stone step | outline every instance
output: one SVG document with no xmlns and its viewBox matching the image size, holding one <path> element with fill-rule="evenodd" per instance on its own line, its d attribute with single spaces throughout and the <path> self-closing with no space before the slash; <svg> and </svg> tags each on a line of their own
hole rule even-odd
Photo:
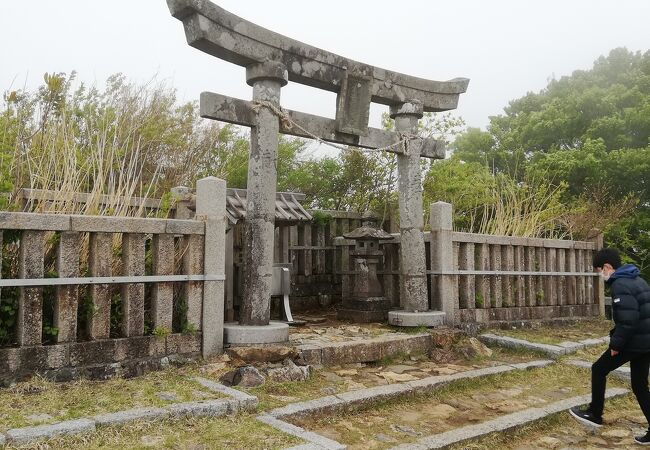
<svg viewBox="0 0 650 450">
<path fill-rule="evenodd" d="M 383 358 L 388 358 L 403 354 L 429 353 L 434 346 L 431 334 L 425 333 L 408 335 L 404 334 L 390 334 L 364 340 L 324 343 L 310 343 L 296 346 L 298 351 L 307 364 L 337 365 L 355 363 L 360 363 L 377 361 Z"/>
<path fill-rule="evenodd" d="M 497 432 L 506 431 L 544 418 L 551 415 L 565 411 L 572 407 L 587 404 L 590 400 L 590 394 L 566 399 L 541 407 L 531 408 L 502 416 L 492 420 L 473 425 L 458 428 L 442 433 L 425 437 L 420 439 L 414 443 L 398 445 L 390 450 L 423 450 L 444 448 L 470 440 L 479 438 Z M 630 391 L 626 389 L 617 388 L 607 390 L 605 398 L 610 398 L 625 395 Z"/>
</svg>

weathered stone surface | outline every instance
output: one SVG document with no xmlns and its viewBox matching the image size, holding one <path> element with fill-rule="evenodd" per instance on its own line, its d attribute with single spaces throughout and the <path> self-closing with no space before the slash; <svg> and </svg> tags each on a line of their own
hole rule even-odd
<svg viewBox="0 0 650 450">
<path fill-rule="evenodd" d="M 297 350 L 299 354 L 298 360 L 301 363 L 312 365 L 318 365 L 322 364 L 322 347 L 316 345 L 308 344 L 297 346 Z"/>
<path fill-rule="evenodd" d="M 223 375 L 219 380 L 228 385 L 232 386 L 255 387 L 264 384 L 265 380 L 264 376 L 253 366 L 245 366 L 229 372 Z"/>
<path fill-rule="evenodd" d="M 173 286 L 172 282 L 164 282 L 162 283 L 155 283 L 152 287 L 151 314 L 154 328 L 163 328 L 172 331 Z M 173 234 L 155 234 L 152 239 L 153 275 L 174 275 L 174 258 L 175 251 Z"/>
<path fill-rule="evenodd" d="M 72 231 L 86 232 L 109 233 L 135 233 L 156 234 L 165 233 L 166 229 L 166 220 L 162 219 L 153 219 L 120 217 L 98 216 L 87 216 L 73 215 L 69 217 Z"/>
<path fill-rule="evenodd" d="M 477 339 L 473 337 L 470 337 L 457 346 L 456 349 L 459 353 L 463 354 L 466 358 L 470 359 L 478 357 L 489 357 L 492 355 L 493 351 L 482 343 Z"/>
<path fill-rule="evenodd" d="M 92 431 L 95 431 L 95 421 L 87 419 L 79 419 L 56 423 L 55 424 L 21 428 L 8 430 L 5 434 L 9 443 L 22 444 L 36 440 L 46 438 L 50 438 L 59 435 L 74 434 Z"/>
<path fill-rule="evenodd" d="M 110 285 L 106 284 L 92 285 L 89 288 L 93 304 L 93 313 L 92 318 L 88 321 L 87 330 L 89 337 L 94 340 L 107 339 L 110 337 L 110 314 L 111 300 Z M 111 276 L 112 246 L 112 234 L 108 233 L 90 233 L 88 267 L 91 276 L 96 277 L 106 277 Z"/>
<path fill-rule="evenodd" d="M 123 337 L 142 336 L 144 332 L 144 283 L 129 283 L 121 285 L 122 303 L 122 321 L 121 328 Z M 127 233 L 122 236 L 122 260 L 124 276 L 141 276 L 145 275 L 145 237 L 143 234 Z"/>
<path fill-rule="evenodd" d="M 247 363 L 260 362 L 281 362 L 288 358 L 292 359 L 298 356 L 298 352 L 293 348 L 288 346 L 272 345 L 267 345 L 263 346 L 232 347 L 227 350 L 227 354 L 233 358 L 239 359 Z"/>
<path fill-rule="evenodd" d="M 322 364 L 343 364 L 357 362 L 367 362 L 379 360 L 382 356 L 382 342 L 375 340 L 371 340 L 364 342 L 349 342 L 333 343 L 322 348 Z"/>
<path fill-rule="evenodd" d="M 242 345 L 280 344 L 289 341 L 289 325 L 285 322 L 271 321 L 266 325 L 243 325 L 231 322 L 224 324 L 225 337 L 226 343 L 237 346 Z"/>
<path fill-rule="evenodd" d="M 187 235 L 183 237 L 183 270 L 186 275 L 201 275 L 204 271 L 204 237 L 196 235 Z M 183 283 L 183 294 L 187 307 L 186 315 L 188 324 L 192 326 L 195 330 L 200 330 L 202 325 L 203 293 L 203 282 L 199 281 L 191 281 Z"/>
<path fill-rule="evenodd" d="M 213 416 L 215 417 L 225 415 L 235 410 L 237 403 L 230 400 L 208 400 L 202 401 L 172 404 L 166 407 L 170 414 L 176 416 Z"/>
<path fill-rule="evenodd" d="M 541 352 L 553 357 L 557 357 L 566 354 L 566 349 L 562 347 L 554 345 L 530 342 L 525 340 L 513 338 L 505 336 L 499 336 L 492 334 L 482 334 L 478 338 L 486 344 L 490 344 L 500 346 L 512 348 L 522 348 Z"/>
<path fill-rule="evenodd" d="M 71 342 L 76 340 L 77 332 L 78 286 L 74 285 L 57 286 L 56 291 L 56 299 L 54 307 L 54 326 L 59 330 L 55 338 L 57 343 Z M 59 241 L 57 252 L 56 269 L 60 278 L 73 278 L 79 276 L 79 233 L 75 232 L 62 232 L 59 237 Z"/>
<path fill-rule="evenodd" d="M 337 408 L 341 408 L 346 405 L 346 401 L 336 396 L 328 396 L 289 405 L 283 407 L 277 408 L 269 412 L 270 415 L 276 417 L 294 417 L 305 416 L 324 411 L 331 411 Z"/>
<path fill-rule="evenodd" d="M 166 352 L 168 355 L 179 354 L 193 354 L 201 352 L 201 333 L 194 333 L 182 334 L 174 333 L 166 336 L 165 342 L 166 346 Z"/>
<path fill-rule="evenodd" d="M 171 413 L 168 410 L 160 408 L 135 408 L 128 410 L 121 411 L 114 413 L 105 414 L 94 416 L 93 419 L 97 426 L 110 426 L 122 424 L 138 420 L 150 420 L 163 418 Z"/>
<path fill-rule="evenodd" d="M 273 381 L 280 382 L 301 381 L 305 381 L 310 378 L 311 366 L 298 366 L 289 359 L 285 361 L 285 362 L 283 367 L 277 368 L 272 368 L 267 370 L 268 379 Z"/>
<path fill-rule="evenodd" d="M 41 343 L 42 331 L 43 287 L 21 287 L 16 320 L 16 335 L 19 345 L 24 346 L 37 345 Z M 20 241 L 19 278 L 44 278 L 44 231 L 23 231 Z"/>
</svg>

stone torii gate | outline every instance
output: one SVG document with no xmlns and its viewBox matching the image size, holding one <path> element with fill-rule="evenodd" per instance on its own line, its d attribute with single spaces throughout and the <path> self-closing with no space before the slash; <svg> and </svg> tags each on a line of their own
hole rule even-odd
<svg viewBox="0 0 650 450">
<path fill-rule="evenodd" d="M 445 154 L 443 142 L 416 138 L 418 123 L 424 112 L 436 112 L 456 109 L 460 94 L 466 91 L 469 79 L 459 78 L 442 82 L 423 79 L 364 64 L 308 45 L 271 31 L 243 19 L 206 0 L 166 0 L 172 15 L 182 21 L 189 45 L 209 54 L 246 68 L 246 82 L 253 87 L 253 102 L 207 92 L 201 93 L 200 110 L 203 117 L 251 127 L 251 142 L 247 184 L 248 196 L 245 226 L 245 263 L 247 268 L 239 324 L 225 324 L 226 341 L 245 344 L 279 342 L 288 340 L 288 325 L 270 322 L 270 306 L 273 254 L 275 195 L 277 180 L 276 162 L 279 132 L 370 149 L 384 148 L 397 154 L 401 246 L 400 259 L 401 310 L 389 312 L 389 323 L 405 326 L 436 325 L 441 323 L 448 299 L 436 299 L 435 304 L 443 311 L 431 311 L 428 304 L 424 238 L 420 157 L 443 159 Z M 337 93 L 336 120 L 279 108 L 281 88 L 292 81 Z M 368 127 L 370 102 L 388 105 L 397 133 Z M 453 324 L 453 313 L 444 319 Z"/>
</svg>

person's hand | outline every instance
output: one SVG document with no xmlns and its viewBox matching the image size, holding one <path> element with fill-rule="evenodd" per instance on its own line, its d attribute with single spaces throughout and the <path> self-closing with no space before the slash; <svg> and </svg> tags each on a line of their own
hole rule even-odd
<svg viewBox="0 0 650 450">
<path fill-rule="evenodd" d="M 612 357 L 616 356 L 619 352 L 615 350 L 612 349 L 610 350 L 611 354 Z"/>
</svg>

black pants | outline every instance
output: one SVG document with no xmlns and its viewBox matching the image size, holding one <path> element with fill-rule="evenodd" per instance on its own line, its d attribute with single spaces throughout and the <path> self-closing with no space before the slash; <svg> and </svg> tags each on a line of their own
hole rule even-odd
<svg viewBox="0 0 650 450">
<path fill-rule="evenodd" d="M 618 368 L 629 361 L 631 372 L 631 386 L 641 409 L 650 425 L 650 393 L 648 389 L 648 378 L 650 363 L 650 353 L 642 353 L 620 352 L 615 356 L 611 356 L 610 348 L 604 353 L 592 366 L 592 400 L 590 408 L 595 415 L 602 416 L 603 411 L 606 386 L 606 376 L 612 371 Z"/>
</svg>

